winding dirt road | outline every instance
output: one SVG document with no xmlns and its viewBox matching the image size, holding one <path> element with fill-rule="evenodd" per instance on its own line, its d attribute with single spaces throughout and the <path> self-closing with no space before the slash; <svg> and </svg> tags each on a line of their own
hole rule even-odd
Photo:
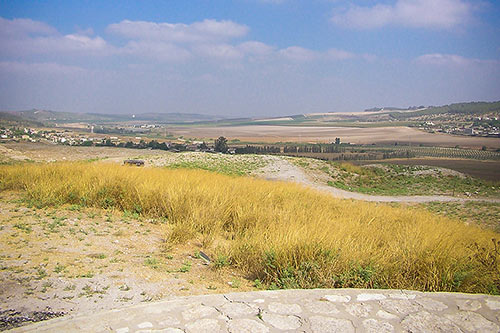
<svg viewBox="0 0 500 333">
<path fill-rule="evenodd" d="M 500 199 L 492 198 L 463 198 L 448 196 L 441 196 L 437 195 L 427 196 L 391 196 L 371 195 L 360 193 L 346 191 L 327 185 L 321 183 L 316 180 L 299 167 L 282 158 L 275 156 L 266 156 L 269 160 L 269 164 L 263 168 L 259 169 L 254 175 L 272 180 L 295 182 L 318 190 L 332 194 L 333 196 L 345 199 L 351 199 L 376 202 L 399 202 L 414 203 L 437 202 L 455 202 L 478 201 L 500 203 Z"/>
</svg>

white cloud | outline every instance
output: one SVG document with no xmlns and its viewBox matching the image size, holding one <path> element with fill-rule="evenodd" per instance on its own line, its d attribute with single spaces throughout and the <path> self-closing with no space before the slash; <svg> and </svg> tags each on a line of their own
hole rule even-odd
<svg viewBox="0 0 500 333">
<path fill-rule="evenodd" d="M 45 62 L 52 58 L 60 60 L 61 56 L 67 57 L 66 62 L 73 57 L 91 56 L 134 57 L 134 62 L 138 62 L 142 59 L 149 62 L 183 62 L 195 59 L 211 59 L 225 66 L 257 62 L 289 61 L 296 62 L 344 60 L 349 59 L 363 59 L 364 56 L 338 49 L 331 49 L 324 51 L 317 51 L 297 46 L 292 46 L 280 49 L 255 40 L 242 41 L 238 38 L 245 36 L 249 30 L 248 26 L 229 21 L 205 20 L 188 24 L 178 23 L 135 21 L 126 20 L 106 27 L 108 31 L 124 37 L 124 46 L 114 46 L 99 36 L 94 36 L 92 28 L 65 35 L 61 34 L 54 28 L 44 23 L 27 19 L 19 19 L 9 20 L 0 18 L 0 51 L 0 56 L 6 59 L 35 59 L 43 54 Z"/>
<path fill-rule="evenodd" d="M 75 66 L 71 66 L 54 63 L 31 63 L 2 61 L 0 64 L 0 72 L 15 73 L 19 73 L 30 74 L 37 73 L 46 75 L 49 74 L 59 74 L 63 75 L 80 74 L 88 72 L 83 68 Z"/>
<path fill-rule="evenodd" d="M 451 54 L 446 54 L 434 53 L 432 54 L 426 54 L 418 57 L 414 60 L 419 64 L 426 65 L 451 66 L 464 66 L 477 65 L 494 64 L 499 65 L 499 62 L 495 60 L 484 60 L 471 58 L 467 58 L 459 55 Z"/>
<path fill-rule="evenodd" d="M 0 46 L 1 44 L 0 54 L 4 54 L 18 56 L 24 56 L 32 54 L 49 54 L 69 52 L 83 52 L 86 54 L 102 54 L 109 53 L 112 48 L 104 39 L 98 36 L 94 37 L 90 37 L 85 34 L 74 34 L 62 35 L 58 33 L 56 29 L 44 23 L 27 19 L 19 19 L 7 20 L 0 17 Z"/>
<path fill-rule="evenodd" d="M 335 61 L 340 61 L 352 59 L 359 59 L 371 61 L 374 60 L 374 56 L 371 55 L 357 54 L 344 50 L 333 48 L 329 49 L 325 51 L 316 51 L 304 48 L 297 46 L 292 46 L 278 51 L 279 55 L 283 57 L 288 60 L 302 62 L 314 61 L 318 60 Z"/>
<path fill-rule="evenodd" d="M 93 38 L 84 35 L 72 34 L 62 36 L 46 37 L 37 38 L 32 40 L 34 48 L 42 52 L 65 52 L 88 51 L 104 51 L 108 46 L 105 40 L 98 36 Z"/>
<path fill-rule="evenodd" d="M 221 21 L 207 19 L 203 21 L 190 24 L 178 23 L 160 23 L 141 21 L 133 21 L 125 20 L 119 23 L 109 25 L 106 29 L 110 32 L 131 39 L 156 40 L 179 42 L 205 42 L 211 40 L 224 40 L 232 38 L 239 37 L 246 35 L 249 29 L 247 26 L 230 21 L 225 20 Z"/>
<path fill-rule="evenodd" d="M 248 41 L 240 44 L 238 46 L 239 49 L 246 54 L 250 55 L 259 56 L 266 56 L 270 55 L 275 51 L 274 47 L 268 45 L 264 43 L 256 41 Z"/>
<path fill-rule="evenodd" d="M 208 57 L 212 58 L 225 59 L 240 59 L 243 57 L 243 53 L 239 49 L 232 45 L 228 44 L 201 44 L 194 47 L 194 51 L 198 53 L 199 55 Z"/>
<path fill-rule="evenodd" d="M 163 61 L 175 61 L 173 62 L 183 61 L 192 57 L 191 53 L 187 50 L 174 44 L 166 42 L 150 41 L 129 41 L 125 46 L 117 51 L 118 53 L 122 54 L 126 54 L 138 56 Z"/>
<path fill-rule="evenodd" d="M 356 55 L 350 52 L 344 50 L 334 49 L 329 49 L 326 53 L 326 57 L 330 59 L 337 60 L 342 60 L 351 59 L 356 57 Z"/>
<path fill-rule="evenodd" d="M 290 60 L 303 62 L 304 61 L 309 61 L 317 59 L 320 55 L 318 52 L 297 46 L 293 46 L 286 48 L 279 51 L 280 55 Z"/>
<path fill-rule="evenodd" d="M 57 33 L 56 29 L 42 22 L 36 21 L 29 19 L 14 19 L 10 20 L 6 19 L 0 17 L 0 36 L 7 36 L 16 37 L 23 36 L 31 34 L 42 35 L 48 35 Z"/>
<path fill-rule="evenodd" d="M 469 3 L 463 0 L 397 0 L 394 5 L 378 4 L 371 7 L 353 6 L 346 10 L 333 15 L 332 21 L 337 24 L 345 27 L 366 29 L 377 28 L 388 25 L 398 25 L 416 28 L 443 28 L 448 29 L 462 24 L 470 20 L 474 7 Z"/>
</svg>

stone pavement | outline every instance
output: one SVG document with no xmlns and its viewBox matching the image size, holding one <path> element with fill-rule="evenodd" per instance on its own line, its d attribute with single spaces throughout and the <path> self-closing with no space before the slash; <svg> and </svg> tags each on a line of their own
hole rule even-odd
<svg viewBox="0 0 500 333">
<path fill-rule="evenodd" d="M 63 317 L 15 329 L 11 332 L 72 332 L 76 331 L 93 332 L 211 332 L 279 332 L 286 331 L 311 332 L 500 332 L 500 297 L 496 296 L 452 293 L 427 293 L 412 291 L 392 290 L 336 289 L 316 289 L 314 290 L 285 290 L 182 297 L 151 303 L 142 304 L 85 316 L 73 316 Z"/>
</svg>

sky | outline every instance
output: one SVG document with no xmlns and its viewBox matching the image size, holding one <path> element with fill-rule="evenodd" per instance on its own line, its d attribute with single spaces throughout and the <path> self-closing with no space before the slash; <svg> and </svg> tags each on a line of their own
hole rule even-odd
<svg viewBox="0 0 500 333">
<path fill-rule="evenodd" d="M 500 100 L 500 1 L 444 0 L 210 0 L 76 1 L 64 0 L 22 1 L 0 0 L 0 110 L 44 109 L 71 112 L 114 113 L 196 113 L 234 117 L 262 117 L 321 112 L 354 112 L 377 106 L 397 106 L 442 105 L 457 102 Z"/>
</svg>

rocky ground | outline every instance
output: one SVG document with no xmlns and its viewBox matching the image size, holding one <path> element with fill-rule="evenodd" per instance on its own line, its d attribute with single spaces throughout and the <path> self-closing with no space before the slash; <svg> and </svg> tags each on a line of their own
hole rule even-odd
<svg viewBox="0 0 500 333">
<path fill-rule="evenodd" d="M 198 255 L 198 251 L 203 250 L 201 244 L 195 241 L 177 246 L 170 246 L 164 241 L 167 234 L 164 223 L 128 214 L 70 206 L 41 209 L 26 206 L 18 193 L 4 193 L 0 197 L 0 330 L 65 314 L 88 313 L 156 300 L 175 295 L 189 295 L 226 292 L 232 290 L 255 290 L 251 284 L 241 276 L 227 270 L 214 270 Z"/>
<path fill-rule="evenodd" d="M 211 332 L 311 332 L 315 333 L 338 332 L 346 333 L 355 332 L 372 332 L 376 333 L 397 332 L 500 332 L 500 297 L 496 296 L 438 293 L 426 293 L 397 290 L 329 289 L 317 290 L 286 290 L 183 297 L 141 305 L 126 307 L 110 312 L 104 312 L 88 316 L 70 317 L 44 322 L 15 331 L 30 332 L 71 332 L 75 331 L 96 332 L 110 331 L 119 333 L 138 332 Z"/>
</svg>

